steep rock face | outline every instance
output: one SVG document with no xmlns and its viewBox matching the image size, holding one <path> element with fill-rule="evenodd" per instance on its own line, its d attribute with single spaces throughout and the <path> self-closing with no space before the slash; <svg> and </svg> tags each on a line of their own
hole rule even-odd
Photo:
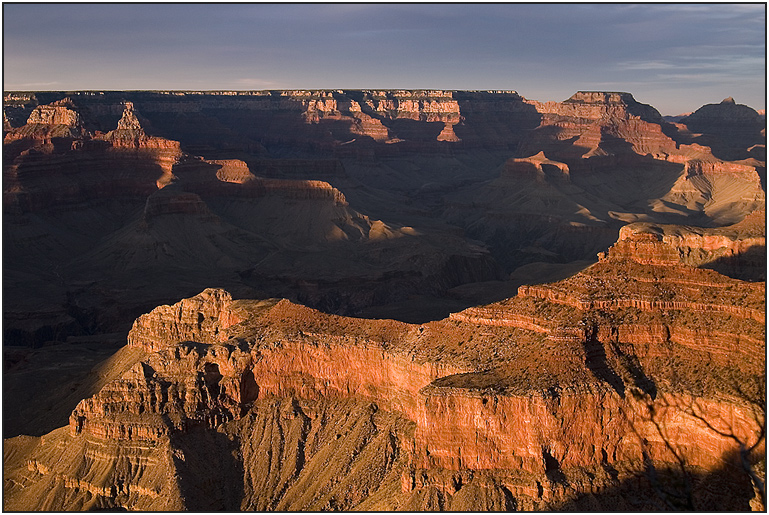
<svg viewBox="0 0 769 515">
<path fill-rule="evenodd" d="M 660 125 L 640 119 L 632 119 L 594 124 L 579 136 L 573 144 L 577 149 L 585 148 L 590 149 L 581 156 L 584 157 L 630 154 L 649 155 L 656 158 L 666 158 L 669 154 L 676 154 L 677 144 L 664 133 Z"/>
<path fill-rule="evenodd" d="M 126 100 L 121 118 L 117 123 L 117 128 L 103 136 L 103 139 L 110 142 L 113 148 L 122 149 L 174 149 L 179 150 L 179 143 L 175 141 L 156 137 L 149 136 L 145 133 L 134 109 L 133 103 Z"/>
<path fill-rule="evenodd" d="M 316 91 L 232 92 L 136 93 L 126 92 L 95 95 L 74 94 L 76 100 L 86 106 L 91 116 L 100 121 L 115 118 L 115 104 L 127 99 L 150 120 L 155 131 L 192 148 L 214 144 L 252 150 L 262 146 L 282 146 L 289 144 L 302 148 L 328 152 L 333 149 L 341 155 L 356 155 L 372 143 L 385 144 L 376 151 L 386 155 L 406 151 L 434 151 L 440 149 L 440 142 L 474 146 L 512 148 L 520 138 L 521 131 L 535 127 L 539 120 L 536 109 L 514 92 L 460 92 L 429 90 L 320 90 Z M 205 141 L 199 137 L 200 125 L 210 125 L 214 133 L 217 127 L 229 133 L 227 138 L 212 133 Z M 177 121 L 170 126 L 167 120 L 170 114 L 179 115 Z M 517 115 L 513 120 L 503 112 Z M 189 126 L 179 120 L 190 121 Z"/>
<path fill-rule="evenodd" d="M 216 426 L 224 420 L 240 417 L 257 398 L 292 397 L 314 400 L 355 397 L 377 401 L 391 409 L 408 412 L 415 410 L 418 389 L 440 376 L 462 372 L 463 368 L 437 363 L 415 363 L 409 354 L 383 353 L 382 346 L 392 340 L 399 342 L 416 334 L 412 326 L 392 321 L 370 321 L 362 328 L 352 319 L 329 316 L 289 302 L 232 302 L 228 292 L 210 289 L 172 306 L 162 306 L 139 318 L 129 334 L 129 345 L 154 353 L 148 361 L 139 363 L 120 379 L 109 384 L 96 396 L 81 402 L 70 417 L 70 428 L 73 434 L 87 433 L 94 436 L 124 440 L 153 440 L 201 421 Z M 261 329 L 263 343 L 251 349 L 228 339 L 228 332 L 240 333 L 256 319 Z M 307 320 L 302 330 L 295 329 L 296 321 Z M 323 329 L 318 333 L 309 330 L 316 325 Z M 189 372 L 201 369 L 200 375 Z"/>
<path fill-rule="evenodd" d="M 124 110 L 120 120 L 118 122 L 116 130 L 139 131 L 143 131 L 143 130 L 134 110 L 133 103 L 131 102 L 126 102 Z"/>
<path fill-rule="evenodd" d="M 521 152 L 534 153 L 543 149 L 550 155 L 573 158 L 632 153 L 643 155 L 663 156 L 675 150 L 676 143 L 663 133 L 661 125 L 665 123 L 660 114 L 651 106 L 639 103 L 628 93 L 579 92 L 563 102 L 532 103 L 542 115 L 542 120 L 538 128 L 531 132 L 521 144 Z"/>
<path fill-rule="evenodd" d="M 766 256 L 765 225 L 765 211 L 761 210 L 753 213 L 737 224 L 721 228 L 709 229 L 683 226 L 657 225 L 642 223 L 629 224 L 620 230 L 619 241 L 608 250 L 608 258 L 626 258 L 641 263 L 663 265 L 683 265 L 712 267 L 728 275 L 751 279 L 765 279 Z"/>
<path fill-rule="evenodd" d="M 192 341 L 209 344 L 226 341 L 228 328 L 241 320 L 231 309 L 232 299 L 229 293 L 220 290 L 208 289 L 197 296 L 183 300 L 175 306 L 161 306 L 149 314 L 138 317 L 128 335 L 128 345 L 141 347 L 148 351 L 157 350 L 163 346 L 164 342 L 175 341 Z"/>
<path fill-rule="evenodd" d="M 27 121 L 27 124 L 54 125 L 64 125 L 75 129 L 83 124 L 78 113 L 72 109 L 71 101 L 65 100 L 46 106 L 39 106 L 33 110 Z"/>
<path fill-rule="evenodd" d="M 240 416 L 245 402 L 253 400 L 253 392 L 243 374 L 249 356 L 228 345 L 207 349 L 191 342 L 181 344 L 171 349 L 165 348 L 146 363 L 138 363 L 121 378 L 106 385 L 97 396 L 81 401 L 70 416 L 69 428 L 73 435 L 86 434 L 104 439 L 136 441 L 152 441 L 198 425 L 213 428 L 226 421 Z"/>
<path fill-rule="evenodd" d="M 759 161 L 726 162 L 679 130 L 678 134 L 625 94 L 581 93 L 568 102 L 540 106 L 511 92 L 380 92 L 329 91 L 232 94 L 155 93 L 75 95 L 88 135 L 23 141 L 6 167 L 6 198 L 17 223 L 5 237 L 14 254 L 13 285 L 39 295 L 5 310 L 4 321 L 44 342 L 76 329 L 93 332 L 99 311 L 121 312 L 158 297 L 188 295 L 210 284 L 239 287 L 238 296 L 264 298 L 284 293 L 337 313 L 419 292 L 440 292 L 460 283 L 500 277 L 486 250 L 426 219 L 441 208 L 472 236 L 498 244 L 494 252 L 514 270 L 523 262 L 583 258 L 609 246 L 625 223 L 638 220 L 601 262 L 565 282 L 522 287 L 517 297 L 421 325 L 330 316 L 287 301 L 236 301 L 217 288 L 138 318 L 128 339 L 137 361 L 75 407 L 67 427 L 38 439 L 19 438 L 6 442 L 6 509 L 120 508 L 143 509 L 561 509 L 584 501 L 606 509 L 659 509 L 668 500 L 655 495 L 654 472 L 670 476 L 670 484 L 692 483 L 696 508 L 745 509 L 753 494 L 739 452 L 756 444 L 764 424 L 760 398 L 765 332 L 765 287 L 679 266 L 721 259 L 721 249 L 744 269 L 749 255 L 744 243 L 757 235 L 736 227 L 719 230 L 669 226 L 670 220 L 714 226 L 737 221 L 763 203 Z M 388 203 L 399 203 L 397 223 L 371 218 L 356 209 L 370 200 L 378 213 Z M 81 231 L 72 207 L 95 199 L 98 205 Z M 209 160 L 181 153 L 181 147 L 215 150 Z M 551 146 L 521 154 L 527 135 Z M 150 132 L 182 140 L 182 144 L 146 135 Z M 43 216 L 58 222 L 43 230 Z M 758 214 L 744 224 L 763 224 Z"/>
<path fill-rule="evenodd" d="M 668 355 L 671 350 L 665 346 L 674 343 L 706 355 L 709 359 L 728 366 L 730 358 L 739 361 L 760 353 L 763 347 L 765 302 L 765 284 L 745 282 L 728 278 L 710 270 L 694 269 L 678 265 L 656 266 L 629 263 L 610 253 L 611 258 L 600 262 L 568 279 L 554 284 L 519 287 L 519 297 L 484 307 L 473 308 L 451 315 L 450 319 L 478 325 L 517 328 L 540 334 L 554 344 L 568 344 L 593 340 L 632 346 L 634 354 L 643 361 L 647 356 L 655 359 Z M 570 307 L 563 312 L 558 305 Z M 594 313 L 606 313 L 596 318 Z"/>
<path fill-rule="evenodd" d="M 711 271 L 702 271 L 681 267 L 661 268 L 657 270 L 639 267 L 616 261 L 610 261 L 598 265 L 569 279 L 553 285 L 522 286 L 519 290 L 519 296 L 533 296 L 568 305 L 582 310 L 630 307 L 653 312 L 659 309 L 687 309 L 728 313 L 741 318 L 751 318 L 759 322 L 762 318 L 764 285 L 759 283 L 754 284 L 731 280 Z M 618 272 L 624 264 L 633 272 L 624 274 L 633 286 L 608 282 L 602 290 L 599 286 L 611 271 Z M 662 281 L 673 283 L 669 285 L 661 285 Z M 632 296 L 626 293 L 633 290 Z M 666 295 L 660 296 L 661 291 Z"/>
<path fill-rule="evenodd" d="M 727 102 L 705 106 L 680 122 L 678 131 L 664 120 L 653 107 L 637 102 L 630 93 L 579 91 L 563 102 L 539 102 L 525 99 L 513 91 L 362 90 L 210 92 L 135 92 L 71 93 L 70 98 L 88 111 L 92 131 L 117 121 L 126 105 L 136 106 L 151 123 L 155 132 L 182 143 L 186 149 L 238 148 L 250 152 L 265 152 L 265 146 L 283 148 L 288 144 L 309 150 L 359 157 L 373 151 L 381 155 L 396 155 L 404 151 L 444 152 L 448 143 L 458 148 L 502 148 L 514 150 L 523 142 L 518 156 L 558 150 L 578 156 L 586 153 L 627 151 L 611 142 L 617 138 L 629 140 L 635 152 L 660 156 L 675 153 L 676 144 L 697 141 L 705 145 L 716 144 L 716 154 L 725 159 L 747 158 L 747 149 L 763 142 L 753 109 Z M 7 103 L 37 101 L 64 95 L 39 93 L 35 99 L 8 99 Z M 740 156 L 723 154 L 720 141 L 742 150 Z M 585 139 L 572 148 L 573 138 L 580 138 L 585 133 Z M 126 118 L 133 129 L 138 124 Z"/>
<path fill-rule="evenodd" d="M 367 397 L 413 416 L 421 407 L 414 399 L 418 390 L 437 378 L 469 372 L 472 368 L 413 362 L 408 354 L 398 357 L 404 347 L 421 340 L 420 346 L 430 350 L 432 338 L 440 338 L 444 323 L 431 328 L 416 329 L 406 324 L 389 321 L 357 323 L 342 317 L 329 317 L 283 300 L 276 305 L 260 304 L 256 312 L 264 312 L 258 322 L 267 330 L 260 336 L 265 343 L 251 360 L 242 361 L 240 365 L 225 365 L 243 354 L 233 347 L 227 353 L 219 346 L 210 349 L 214 358 L 221 349 L 224 361 L 217 362 L 221 370 L 243 370 L 243 364 L 249 364 L 259 387 L 259 396 L 297 396 L 303 398 L 329 398 L 355 395 Z M 242 330 L 237 324 L 254 317 L 242 303 L 233 303 L 224 291 L 208 290 L 198 296 L 185 300 L 174 306 L 163 306 L 138 319 L 129 336 L 129 345 L 168 353 L 179 352 L 171 342 L 199 341 L 212 344 L 226 340 L 227 332 Z M 618 325 L 616 331 L 597 322 L 597 326 L 582 326 L 573 314 L 566 318 L 538 318 L 533 314 L 527 317 L 526 310 L 538 306 L 527 298 L 547 300 L 553 306 L 565 304 L 587 312 L 592 307 L 559 293 L 567 289 L 568 283 L 551 287 L 522 287 L 520 301 L 500 305 L 496 311 L 474 309 L 452 316 L 452 320 L 475 324 L 504 326 L 547 334 L 555 341 L 565 341 L 564 336 L 570 333 L 576 341 L 593 336 L 601 340 L 614 338 L 637 345 L 655 345 L 663 342 L 633 330 L 633 324 Z M 729 281 L 715 273 L 703 271 L 690 279 L 684 279 L 678 294 L 686 296 L 686 284 L 697 282 L 704 298 L 713 295 L 713 291 L 724 290 L 743 299 L 743 303 L 761 305 L 763 292 L 757 285 L 753 290 L 733 291 L 735 286 L 746 287 L 737 281 Z M 743 319 L 739 335 L 748 343 L 751 335 L 760 336 L 760 327 L 747 308 L 736 307 L 726 298 L 720 310 L 717 305 L 680 301 L 673 309 L 706 313 L 710 319 L 731 307 L 729 314 Z M 617 269 L 605 267 L 573 280 L 569 292 L 583 283 L 584 295 L 597 295 L 599 286 Z M 645 301 L 632 290 L 652 287 L 640 274 L 635 287 L 625 282 L 626 292 L 638 306 L 653 314 L 657 312 L 654 301 Z M 606 310 L 622 310 L 622 301 L 607 302 L 596 299 L 593 303 Z M 669 326 L 661 331 L 673 339 L 678 326 Z M 703 286 L 709 277 L 714 286 L 709 289 Z M 302 330 L 294 329 L 296 321 L 303 321 Z M 383 344 L 393 348 L 383 354 L 381 348 Z M 749 355 L 759 351 L 758 346 L 754 350 L 742 349 Z M 663 288 L 672 288 L 671 277 Z M 273 346 L 269 341 L 281 341 L 280 346 Z M 614 293 L 602 291 L 602 295 L 611 297 Z M 186 351 L 196 354 L 195 347 Z M 734 354 L 735 347 L 726 351 Z M 340 361 L 348 364 L 340 368 Z"/>
<path fill-rule="evenodd" d="M 748 157 L 747 149 L 757 144 L 765 144 L 765 121 L 761 119 L 758 113 L 750 107 L 736 103 L 733 98 L 729 97 L 718 104 L 707 104 L 679 121 L 692 133 L 696 134 L 694 140 L 713 147 L 714 153 L 723 159 L 743 159 Z"/>
<path fill-rule="evenodd" d="M 749 159 L 731 163 L 714 156 L 710 148 L 687 141 L 652 108 L 638 103 L 628 94 L 586 92 L 560 103 L 532 104 L 543 115 L 539 126 L 526 134 L 518 149 L 518 155 L 499 167 L 499 178 L 445 196 L 445 218 L 465 228 L 469 236 L 488 243 L 495 258 L 509 270 L 533 261 L 562 262 L 590 258 L 617 239 L 620 227 L 629 222 L 696 224 L 711 226 L 735 224 L 751 212 L 764 206 L 765 195 L 762 179 L 765 163 Z"/>
<path fill-rule="evenodd" d="M 712 271 L 681 267 L 631 264 L 613 256 L 563 282 L 522 289 L 517 297 L 485 307 L 468 309 L 443 321 L 418 326 L 387 320 L 360 320 L 328 315 L 285 301 L 233 301 L 225 291 L 211 290 L 138 318 L 128 342 L 151 353 L 93 397 L 82 401 L 70 416 L 70 447 L 77 450 L 90 441 L 103 441 L 118 449 L 144 444 L 152 456 L 173 455 L 177 485 L 155 485 L 153 492 L 191 509 L 214 505 L 230 509 L 298 507 L 416 509 L 461 506 L 465 497 L 477 498 L 477 487 L 489 493 L 482 505 L 540 509 L 565 506 L 589 492 L 599 495 L 625 483 L 648 493 L 644 505 L 625 500 L 624 507 L 655 507 L 649 465 L 661 471 L 681 460 L 684 475 L 697 493 L 690 502 L 710 502 L 702 470 L 717 471 L 724 484 L 745 484 L 744 472 L 731 458 L 739 442 L 750 448 L 760 436 L 761 408 L 751 403 L 762 366 L 765 286 L 730 279 Z M 34 475 L 7 468 L 6 498 L 23 499 L 19 485 L 36 489 L 55 473 L 64 478 L 70 500 L 85 488 L 79 473 L 59 471 L 61 465 L 47 459 L 43 442 L 32 450 Z M 194 493 L 178 496 L 177 489 L 205 488 L 196 473 L 215 449 L 239 456 L 232 462 L 215 461 L 229 484 L 243 484 L 243 488 L 226 487 L 214 500 Z M 155 497 L 121 497 L 104 483 L 88 480 L 88 492 L 100 499 L 96 505 L 145 509 Z M 140 486 L 156 476 L 161 462 L 155 456 L 121 483 Z M 354 462 L 322 473 L 319 460 L 351 445 Z M 345 409 L 330 408 L 333 403 L 360 402 L 334 436 L 327 432 Z M 371 499 L 343 493 L 329 485 L 340 481 L 361 486 Z M 717 505 L 739 507 L 754 494 L 735 494 Z M 361 466 L 383 480 L 378 486 L 365 480 Z M 35 506 L 63 507 L 62 501 L 48 501 Z M 264 456 L 279 458 L 281 465 L 269 465 Z M 706 372 L 697 364 L 708 361 Z"/>
<path fill-rule="evenodd" d="M 18 128 L 9 130 L 4 137 L 5 142 L 11 142 L 25 138 L 29 138 L 41 141 L 48 141 L 52 138 L 79 138 L 83 133 L 84 127 L 80 116 L 69 97 L 48 105 L 37 106 L 30 114 L 25 125 Z"/>
<path fill-rule="evenodd" d="M 760 171 L 765 168 L 765 164 L 761 161 L 751 158 L 735 161 L 725 161 L 714 156 L 711 148 L 695 143 L 690 144 L 680 144 L 677 152 L 667 156 L 666 161 L 684 164 L 685 180 L 690 180 L 699 177 L 711 177 L 716 176 L 738 178 L 748 183 L 752 183 L 753 188 L 746 188 L 745 194 L 751 194 L 751 189 L 762 188 Z"/>
<path fill-rule="evenodd" d="M 76 149 L 82 146 L 82 138 L 90 135 L 84 128 L 80 117 L 70 99 L 66 98 L 48 105 L 38 106 L 30 113 L 26 123 L 19 127 L 10 127 L 4 132 L 3 147 L 3 165 L 5 169 L 15 161 L 20 155 L 32 152 L 50 154 L 56 152 L 60 153 Z"/>
<path fill-rule="evenodd" d="M 465 392 L 443 392 L 437 389 L 427 399 L 423 417 L 418 418 L 417 449 L 422 451 L 415 465 L 417 469 L 479 470 L 488 469 L 523 470 L 541 478 L 554 469 L 573 470 L 581 467 L 587 469 L 601 461 L 603 454 L 611 456 L 610 464 L 631 463 L 639 459 L 643 446 L 652 459 L 663 461 L 670 460 L 670 451 L 654 425 L 656 421 L 674 436 L 668 443 L 677 448 L 686 448 L 682 456 L 688 463 L 706 468 L 715 468 L 733 445 L 695 420 L 682 416 L 676 409 L 694 401 L 690 398 L 677 396 L 661 397 L 656 401 L 661 408 L 657 420 L 649 421 L 646 403 L 627 400 L 603 393 L 594 394 L 559 392 L 553 397 L 468 396 Z M 699 403 L 698 407 L 709 418 L 735 421 L 730 428 L 748 439 L 756 429 L 750 408 L 725 407 L 716 403 Z M 510 483 L 508 488 L 516 498 L 523 497 L 525 489 Z M 586 428 L 603 428 L 599 441 Z M 553 488 L 547 495 L 555 498 L 559 493 Z M 698 448 L 690 448 L 690 441 L 699 441 Z M 626 438 L 635 431 L 635 438 Z"/>
<path fill-rule="evenodd" d="M 17 212 L 39 211 L 48 207 L 68 203 L 72 204 L 96 198 L 145 195 L 152 191 L 160 177 L 171 174 L 171 169 L 181 153 L 178 142 L 146 136 L 134 114 L 132 105 L 127 103 L 118 129 L 106 135 L 93 136 L 83 129 L 79 113 L 71 109 L 72 103 L 68 100 L 49 105 L 36 107 L 26 125 L 6 135 L 6 142 L 14 142 L 29 148 L 17 154 L 10 149 L 12 161 L 4 166 L 4 206 Z M 66 127 L 69 132 L 59 135 L 61 127 Z M 46 137 L 41 136 L 42 129 Z"/>
<path fill-rule="evenodd" d="M 453 229 L 433 238 L 416 238 L 420 231 L 374 219 L 351 207 L 341 189 L 331 184 L 349 180 L 340 159 L 206 159 L 182 153 L 179 142 L 149 135 L 143 126 L 148 122 L 134 102 L 122 100 L 105 105 L 93 103 L 93 98 L 78 95 L 78 106 L 69 101 L 34 108 L 31 123 L 15 130 L 21 139 L 8 142 L 4 172 L 4 202 L 9 268 L 16 272 L 5 291 L 9 298 L 30 297 L 29 291 L 39 292 L 35 297 L 6 310 L 7 333 L 15 342 L 35 345 L 99 327 L 110 332 L 119 324 L 129 324 L 147 305 L 118 323 L 121 312 L 144 303 L 167 303 L 178 288 L 153 280 L 157 287 L 168 288 L 163 295 L 143 293 L 132 301 L 126 283 L 140 277 L 182 276 L 170 270 L 184 269 L 184 283 L 195 273 L 200 276 L 194 290 L 184 290 L 187 296 L 210 284 L 212 270 L 225 279 L 215 284 L 272 290 L 273 294 L 300 298 L 331 310 L 351 312 L 379 299 L 402 298 L 424 283 L 440 292 L 465 280 L 498 278 L 499 272 L 488 256 L 478 258 L 480 247 L 461 242 Z M 59 127 L 58 122 L 105 128 L 101 116 L 114 118 L 111 132 L 85 130 L 77 137 L 36 139 L 23 132 L 44 119 Z M 32 284 L 37 270 L 55 270 L 55 279 L 44 286 Z M 354 260 L 352 267 L 334 265 L 362 253 L 373 257 Z M 94 275 L 107 280 L 96 288 L 90 288 Z M 263 264 L 248 285 L 244 285 L 257 263 Z M 371 241 L 375 245 L 355 247 L 351 244 Z M 403 236 L 415 236 L 416 244 L 407 243 Z M 368 281 L 375 283 L 370 289 L 360 287 Z"/>
<path fill-rule="evenodd" d="M 651 106 L 637 102 L 630 93 L 618 92 L 579 91 L 563 102 L 551 102 L 535 104 L 540 112 L 559 116 L 595 120 L 610 118 L 623 118 L 634 117 L 653 122 L 658 122 L 662 119 L 658 111 Z"/>
</svg>

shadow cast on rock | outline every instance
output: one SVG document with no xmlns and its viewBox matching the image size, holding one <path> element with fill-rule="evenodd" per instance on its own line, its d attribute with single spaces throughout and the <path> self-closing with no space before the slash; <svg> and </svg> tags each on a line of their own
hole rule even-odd
<svg viewBox="0 0 769 515">
<path fill-rule="evenodd" d="M 171 442 L 174 449 L 174 460 L 178 475 L 179 487 L 185 500 L 186 508 L 191 511 L 239 511 L 244 494 L 243 480 L 244 472 L 242 463 L 238 458 L 238 442 L 230 439 L 223 433 L 200 426 L 174 436 Z"/>
<path fill-rule="evenodd" d="M 556 511 L 693 511 L 750 511 L 758 507 L 756 503 L 760 501 L 756 496 L 750 477 L 739 461 L 739 456 L 736 452 L 723 454 L 721 467 L 706 472 L 701 469 L 688 468 L 684 473 L 679 467 L 672 468 L 654 467 L 633 477 L 617 481 L 614 485 L 594 493 L 581 494 L 570 500 L 551 508 Z"/>
<path fill-rule="evenodd" d="M 595 324 L 593 327 L 587 329 L 583 343 L 585 354 L 585 365 L 593 374 L 596 378 L 605 382 L 610 386 L 623 398 L 625 397 L 625 384 L 622 378 L 613 370 L 608 361 L 606 351 L 604 344 L 597 339 L 598 328 Z"/>
<path fill-rule="evenodd" d="M 734 256 L 727 256 L 719 258 L 707 264 L 701 267 L 711 269 L 732 278 L 747 281 L 766 281 L 767 254 L 765 245 L 756 245 L 749 247 L 746 251 Z"/>
</svg>

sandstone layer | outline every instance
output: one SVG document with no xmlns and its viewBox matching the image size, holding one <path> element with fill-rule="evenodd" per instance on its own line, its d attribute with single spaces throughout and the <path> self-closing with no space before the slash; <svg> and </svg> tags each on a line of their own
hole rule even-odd
<svg viewBox="0 0 769 515">
<path fill-rule="evenodd" d="M 746 509 L 763 504 L 765 290 L 765 137 L 751 109 L 727 100 L 670 123 L 626 92 L 579 92 L 563 102 L 535 102 L 510 91 L 330 90 L 326 91 L 6 93 L 4 109 L 4 327 L 6 378 L 19 419 L 5 425 L 5 509 L 279 510 Z M 77 355 L 126 337 L 129 345 L 97 367 Z M 383 313 L 403 321 L 340 316 Z"/>
<path fill-rule="evenodd" d="M 740 222 L 730 226 L 711 229 L 670 225 L 657 225 L 639 222 L 627 225 L 621 229 L 618 243 L 609 250 L 609 257 L 623 257 L 640 263 L 665 265 L 684 264 L 692 266 L 713 268 L 731 276 L 751 280 L 766 280 L 766 270 L 765 211 L 761 210 L 752 213 Z"/>
<path fill-rule="evenodd" d="M 69 99 L 34 108 L 23 126 L 9 130 L 5 136 L 4 198 L 7 283 L 4 289 L 13 307 L 5 311 L 5 336 L 16 344 L 35 346 L 81 334 L 122 330 L 141 312 L 176 295 L 175 289 L 191 294 L 212 282 L 253 294 L 285 295 L 331 311 L 345 312 L 404 297 L 416 291 L 438 293 L 464 282 L 500 278 L 500 270 L 481 246 L 463 241 L 454 230 L 442 229 L 438 235 L 428 235 L 407 225 L 374 219 L 351 207 L 343 192 L 323 179 L 346 177 L 339 160 L 259 160 L 251 166 L 241 159 L 205 159 L 182 152 L 179 142 L 149 135 L 143 126 L 149 122 L 132 101 L 109 106 L 108 114 L 121 113 L 112 131 L 96 129 L 100 110 Z"/>
<path fill-rule="evenodd" d="M 753 465 L 762 453 L 765 286 L 682 265 L 629 262 L 610 251 L 609 258 L 560 283 L 521 287 L 519 295 L 502 302 L 459 312 L 442 321 L 413 325 L 391 320 L 365 320 L 329 315 L 283 300 L 234 300 L 226 291 L 211 289 L 171 306 L 162 306 L 136 320 L 128 338 L 128 347 L 139 351 L 134 366 L 73 409 L 68 426 L 40 438 L 20 437 L 6 441 L 5 509 L 123 508 L 134 509 L 558 509 L 589 506 L 604 509 L 665 509 L 673 507 L 745 509 L 760 501 L 752 486 Z M 669 491 L 683 480 L 689 491 Z"/>
<path fill-rule="evenodd" d="M 743 159 L 749 157 L 751 146 L 764 144 L 764 160 L 765 158 L 766 123 L 756 111 L 745 105 L 737 104 L 732 97 L 728 97 L 718 104 L 707 104 L 679 121 L 686 129 L 692 139 L 707 145 L 712 145 L 715 153 L 724 159 Z"/>
</svg>

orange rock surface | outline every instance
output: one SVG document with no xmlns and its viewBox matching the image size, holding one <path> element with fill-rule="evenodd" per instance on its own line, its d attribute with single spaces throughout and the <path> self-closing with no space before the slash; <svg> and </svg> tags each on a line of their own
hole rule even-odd
<svg viewBox="0 0 769 515">
<path fill-rule="evenodd" d="M 48 394 L 64 427 L 4 440 L 4 510 L 459 510 L 761 510 L 765 459 L 765 162 L 758 160 L 753 127 L 726 137 L 731 118 L 750 121 L 753 113 L 726 101 L 671 124 L 627 93 L 580 92 L 563 102 L 535 103 L 512 91 L 330 91 L 77 93 L 40 105 L 36 96 L 5 97 L 17 107 L 4 113 L 4 240 L 9 262 L 4 331 L 9 342 L 44 348 L 6 355 L 12 379 L 38 380 L 30 371 L 53 348 L 76 345 L 72 333 L 96 346 L 106 328 L 128 343 L 105 362 Z M 393 301 L 420 323 L 339 315 Z M 456 312 L 422 317 L 433 294 Z"/>
<path fill-rule="evenodd" d="M 534 509 L 562 506 L 589 492 L 599 494 L 619 481 L 642 485 L 649 480 L 643 459 L 649 459 L 659 471 L 685 463 L 687 474 L 723 468 L 742 444 L 749 448 L 761 440 L 762 410 L 750 401 L 759 393 L 751 379 L 763 369 L 764 318 L 753 314 L 765 312 L 765 284 L 737 281 L 711 271 L 683 267 L 635 264 L 609 258 L 560 283 L 522 287 L 518 296 L 499 303 L 460 312 L 442 321 L 417 326 L 389 320 L 360 320 L 324 314 L 287 301 L 233 301 L 227 292 L 212 289 L 172 306 L 162 306 L 136 320 L 127 342 L 146 356 L 94 396 L 81 402 L 70 416 L 69 445 L 101 440 L 110 449 L 126 449 L 139 444 L 160 453 L 179 453 L 177 440 L 204 431 L 230 431 L 235 446 L 251 446 L 251 437 L 235 429 L 265 408 L 271 399 L 295 399 L 302 404 L 357 401 L 413 424 L 410 429 L 391 430 L 393 461 L 381 471 L 399 485 L 387 496 L 390 507 L 426 506 L 433 489 L 445 505 L 463 498 L 462 488 L 473 478 L 519 507 Z M 6 498 L 23 499 L 25 490 L 46 482 L 63 464 L 45 460 L 46 445 L 42 440 L 33 451 L 34 475 L 7 469 Z M 106 483 L 89 483 L 87 489 L 64 471 L 67 497 L 86 491 L 108 505 L 144 509 L 155 495 L 134 496 L 129 504 L 121 504 Z M 155 458 L 123 479 L 137 485 L 154 476 Z M 257 467 L 265 457 L 253 456 L 242 462 L 243 467 Z M 48 508 L 65 506 L 49 502 L 35 505 Z M 178 495 L 161 488 L 156 495 Z M 295 406 L 293 416 L 307 412 Z M 316 459 L 300 449 L 307 460 Z"/>
</svg>

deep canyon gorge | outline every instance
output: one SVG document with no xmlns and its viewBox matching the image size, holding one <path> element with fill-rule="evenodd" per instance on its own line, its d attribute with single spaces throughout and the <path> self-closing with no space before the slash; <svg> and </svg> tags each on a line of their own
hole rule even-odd
<svg viewBox="0 0 769 515">
<path fill-rule="evenodd" d="M 563 102 L 538 102 L 507 91 L 369 90 L 289 91 L 147 91 L 5 92 L 3 162 L 4 510 L 472 510 L 765 510 L 766 274 L 766 124 L 764 116 L 730 98 L 671 119 L 627 93 L 579 91 Z"/>
</svg>

